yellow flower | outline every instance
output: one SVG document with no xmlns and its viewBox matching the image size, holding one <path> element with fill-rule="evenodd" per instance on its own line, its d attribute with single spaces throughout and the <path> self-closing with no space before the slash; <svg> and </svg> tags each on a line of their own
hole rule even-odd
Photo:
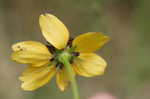
<svg viewBox="0 0 150 99">
<path fill-rule="evenodd" d="M 70 56 L 69 61 L 72 65 L 72 68 L 75 73 L 81 76 L 90 77 L 101 75 L 104 73 L 105 68 L 107 64 L 103 58 L 93 53 L 94 52 L 98 49 L 102 47 L 103 45 L 109 41 L 109 37 L 105 36 L 101 33 L 94 32 L 90 32 L 82 34 L 74 39 L 75 40 L 69 39 L 69 32 L 65 25 L 56 17 L 54 15 L 48 14 L 40 15 L 39 22 L 41 29 L 43 35 L 48 42 L 49 43 L 45 45 L 41 43 L 34 41 L 26 41 L 18 43 L 13 45 L 12 48 L 14 52 L 12 54 L 12 59 L 19 63 L 28 64 L 27 68 L 25 70 L 22 74 L 19 79 L 22 81 L 22 86 L 21 84 L 22 89 L 29 91 L 35 90 L 36 89 L 48 83 L 52 78 L 52 77 L 56 75 L 56 80 L 57 84 L 61 91 L 64 91 L 68 85 L 70 80 L 66 71 L 63 64 L 59 60 L 59 56 L 64 52 L 69 54 Z"/>
</svg>

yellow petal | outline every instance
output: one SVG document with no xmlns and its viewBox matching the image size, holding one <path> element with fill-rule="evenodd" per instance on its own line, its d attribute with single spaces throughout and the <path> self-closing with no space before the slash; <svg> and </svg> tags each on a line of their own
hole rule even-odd
<svg viewBox="0 0 150 99">
<path fill-rule="evenodd" d="M 46 46 L 38 42 L 32 41 L 23 41 L 25 42 L 21 42 L 13 45 L 12 48 L 14 52 L 13 51 L 11 58 L 12 56 L 12 59 L 20 63 L 29 64 L 31 64 L 35 66 L 41 66 L 49 62 L 49 61 L 52 57 L 51 53 L 48 50 Z"/>
<path fill-rule="evenodd" d="M 17 43 L 12 46 L 13 51 L 16 51 L 14 52 L 19 51 L 29 51 L 37 53 L 50 54 L 49 51 L 45 45 L 39 42 L 33 41 L 25 41 Z"/>
<path fill-rule="evenodd" d="M 105 36 L 101 33 L 91 32 L 87 32 L 89 33 L 82 34 L 77 37 L 73 40 L 73 46 L 77 47 L 76 48 L 76 51 L 81 52 L 83 52 L 88 53 L 93 52 L 100 48 L 106 43 L 109 41 L 109 37 L 107 36 Z"/>
<path fill-rule="evenodd" d="M 43 76 L 44 75 L 49 72 L 50 68 L 54 68 L 54 66 L 47 66 L 45 65 L 41 67 L 35 67 L 31 65 L 29 65 L 24 71 L 22 74 L 23 75 L 18 78 L 22 81 L 26 81 L 29 80 L 27 81 L 31 80 L 36 79 Z"/>
<path fill-rule="evenodd" d="M 74 71 L 79 75 L 87 77 L 97 76 L 98 75 L 102 75 L 104 72 L 105 68 L 107 64 L 104 59 L 97 55 L 93 53 L 81 53 L 78 59 L 75 60 L 73 66 Z"/>
<path fill-rule="evenodd" d="M 39 22 L 41 29 L 42 32 L 44 37 L 45 37 L 45 39 L 55 47 L 58 49 L 61 49 L 65 47 L 68 41 L 69 37 L 69 33 L 66 27 L 56 16 L 49 14 L 43 14 L 45 15 L 41 15 L 39 19 Z"/>
<path fill-rule="evenodd" d="M 20 52 L 21 51 L 12 53 L 12 56 L 11 57 L 14 61 L 25 64 L 31 64 L 38 67 L 39 66 L 41 66 L 48 63 L 50 58 L 50 56 L 46 54 L 39 54 L 32 52 L 22 51 Z"/>
<path fill-rule="evenodd" d="M 59 70 L 56 75 L 56 80 L 57 84 L 61 91 L 64 91 L 67 87 L 69 83 L 69 78 L 67 72 L 63 69 L 64 70 Z"/>
<path fill-rule="evenodd" d="M 21 82 L 22 80 L 23 82 L 21 86 L 22 89 L 28 91 L 32 91 L 41 87 L 49 82 L 52 78 L 56 72 L 56 70 L 54 66 L 49 66 L 51 67 L 46 66 L 42 67 L 35 67 L 29 66 L 28 69 L 25 70 L 20 78 Z"/>
</svg>

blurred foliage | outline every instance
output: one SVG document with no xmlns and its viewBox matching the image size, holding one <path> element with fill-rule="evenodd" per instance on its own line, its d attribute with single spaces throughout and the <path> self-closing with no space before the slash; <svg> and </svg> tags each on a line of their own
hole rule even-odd
<svg viewBox="0 0 150 99">
<path fill-rule="evenodd" d="M 88 99 L 88 97 L 98 92 L 108 92 L 118 97 L 118 99 L 149 99 L 150 97 L 149 93 L 150 89 L 150 71 L 150 61 L 149 63 L 150 55 L 150 43 L 150 32 L 150 19 L 149 21 L 150 13 L 149 14 L 150 5 L 149 7 L 150 1 L 148 0 L 0 0 L 0 52 L 1 50 L 0 59 L 1 64 L 0 75 L 1 80 L 0 85 L 0 99 L 61 99 L 71 99 L 72 97 L 70 88 L 66 91 L 62 93 L 57 88 L 54 80 L 45 86 L 33 92 L 25 92 L 20 89 L 20 82 L 18 79 L 18 77 L 23 70 L 25 66 L 16 63 L 11 61 L 10 57 L 11 49 L 11 45 L 19 41 L 29 40 L 33 40 L 40 41 L 44 43 L 45 41 L 41 34 L 40 29 L 38 23 L 38 18 L 40 14 L 48 12 L 53 14 L 57 16 L 66 24 L 70 31 L 72 37 L 79 35 L 81 33 L 89 32 L 90 31 L 103 32 L 111 37 L 111 42 L 101 49 L 99 54 L 105 58 L 108 62 L 108 66 L 105 75 L 93 78 L 85 78 L 79 77 L 77 78 L 79 87 L 80 87 L 80 92 L 82 99 Z"/>
</svg>

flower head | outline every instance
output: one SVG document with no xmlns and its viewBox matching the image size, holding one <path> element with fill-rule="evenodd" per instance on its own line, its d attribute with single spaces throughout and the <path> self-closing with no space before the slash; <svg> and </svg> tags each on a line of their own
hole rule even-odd
<svg viewBox="0 0 150 99">
<path fill-rule="evenodd" d="M 109 41 L 109 37 L 103 35 L 102 33 L 92 32 L 85 33 L 80 35 L 73 40 L 69 38 L 69 32 L 65 25 L 55 16 L 50 14 L 45 14 L 40 16 L 39 21 L 39 22 L 43 36 L 47 40 L 48 44 L 43 44 L 39 42 L 33 41 L 26 41 L 17 43 L 12 46 L 13 51 L 12 55 L 12 59 L 20 63 L 26 64 L 28 65 L 27 67 L 20 77 L 19 77 L 22 82 L 21 88 L 25 90 L 30 91 L 37 89 L 42 86 L 46 84 L 51 80 L 54 75 L 56 75 L 56 80 L 57 84 L 61 91 L 65 90 L 68 85 L 70 81 L 70 80 L 66 71 L 63 64 L 62 65 L 61 59 L 62 55 L 66 55 L 68 59 L 72 66 L 72 70 L 73 70 L 75 74 L 82 76 L 89 77 L 91 77 L 103 74 L 106 66 L 107 64 L 103 58 L 93 53 L 94 52 L 98 49 L 102 47 L 103 45 Z"/>
</svg>

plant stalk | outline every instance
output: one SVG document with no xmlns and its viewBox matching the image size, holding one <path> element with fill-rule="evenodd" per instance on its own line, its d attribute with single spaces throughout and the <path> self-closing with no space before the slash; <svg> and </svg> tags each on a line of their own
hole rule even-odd
<svg viewBox="0 0 150 99">
<path fill-rule="evenodd" d="M 76 81 L 74 72 L 71 66 L 71 65 L 67 59 L 66 58 L 63 62 L 64 65 L 67 71 L 71 81 L 72 91 L 73 91 L 74 99 L 80 99 L 79 96 L 78 87 Z"/>
</svg>

